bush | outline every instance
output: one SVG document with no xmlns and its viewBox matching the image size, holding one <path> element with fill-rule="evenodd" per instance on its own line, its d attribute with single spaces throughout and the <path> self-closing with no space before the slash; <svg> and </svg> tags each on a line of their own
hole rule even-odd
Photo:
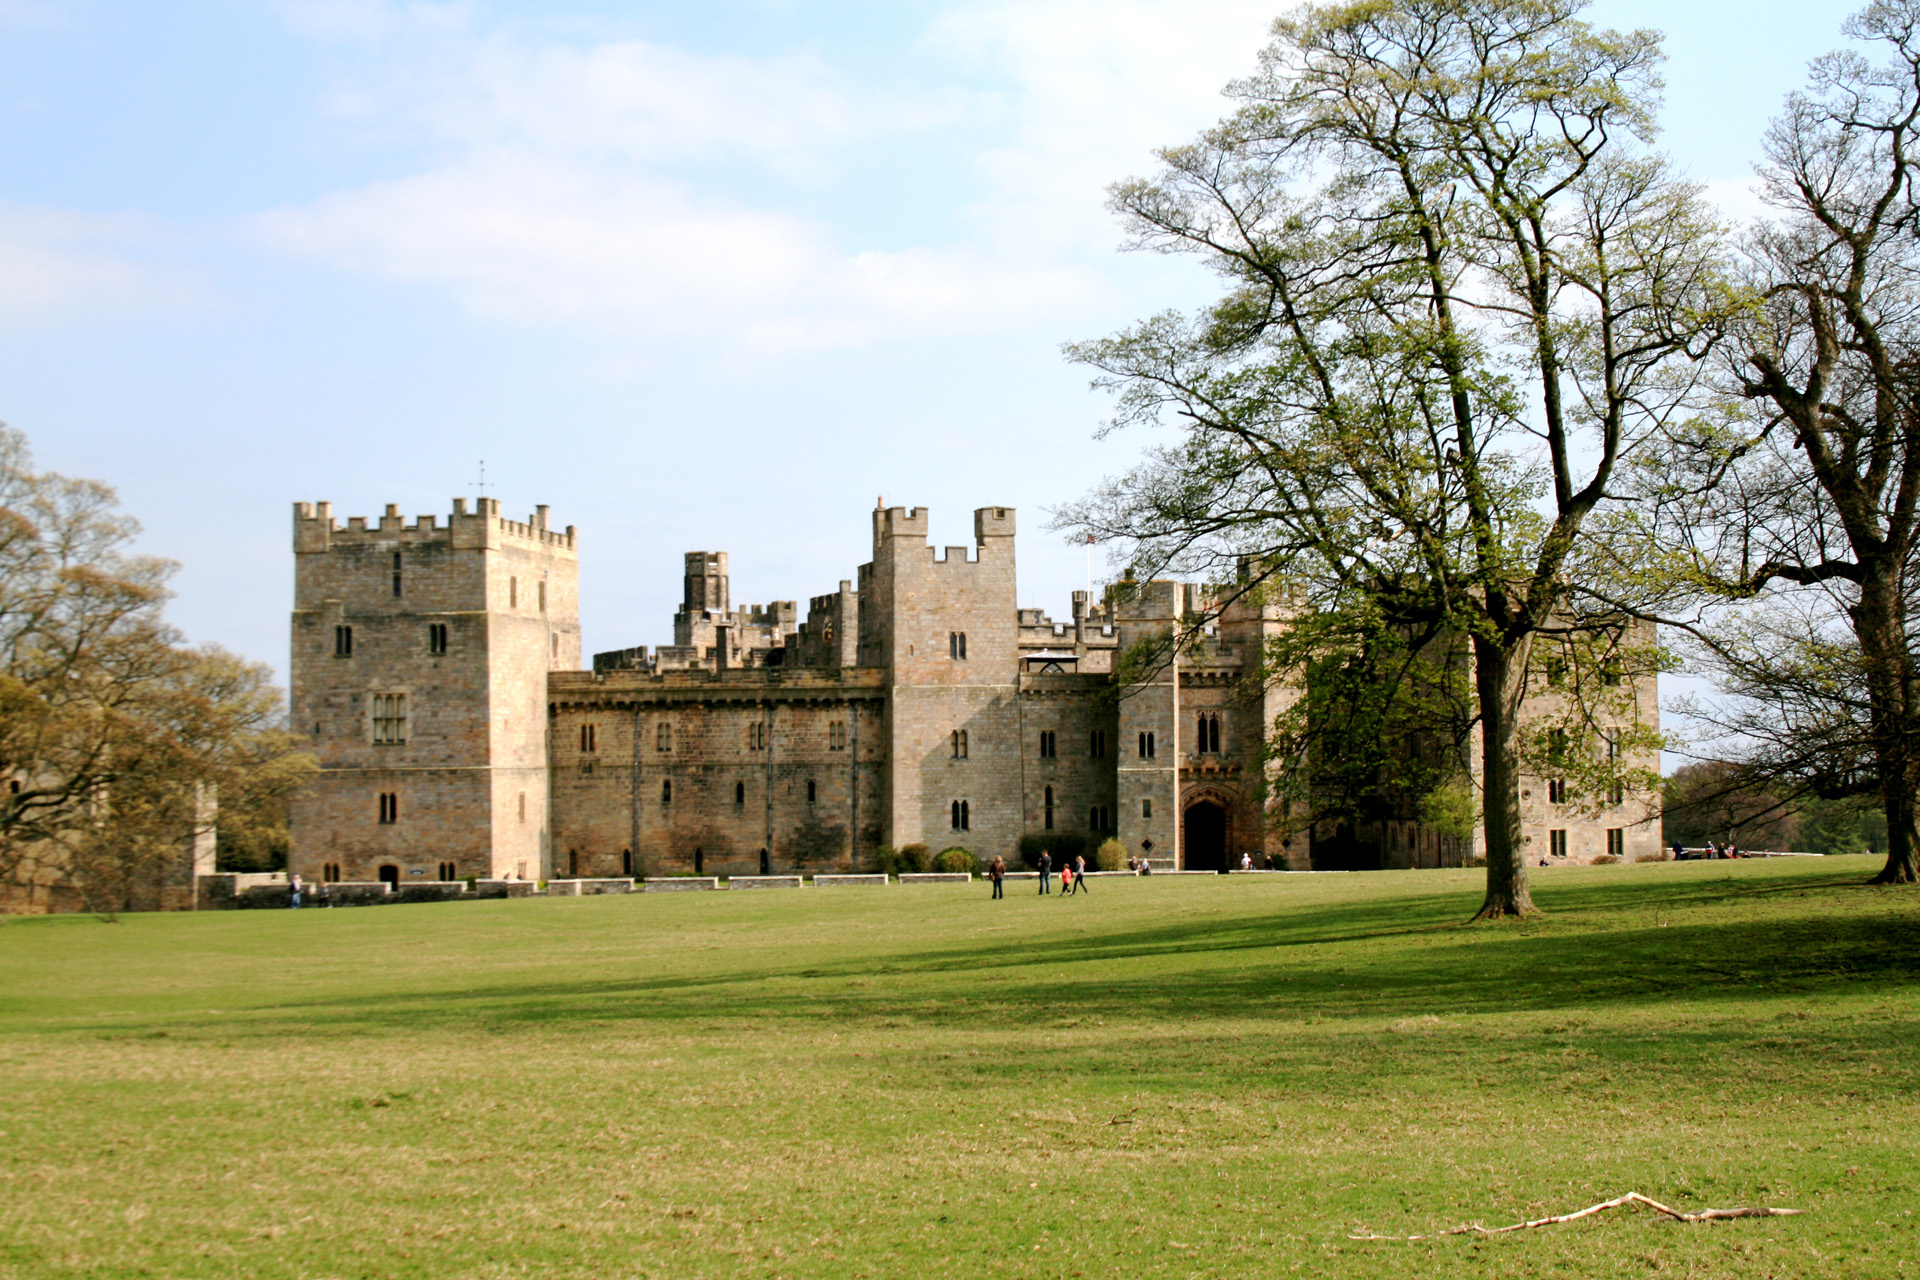
<svg viewBox="0 0 1920 1280">
<path fill-rule="evenodd" d="M 1125 869 L 1127 861 L 1127 849 L 1118 839 L 1108 838 L 1100 844 L 1098 848 L 1089 858 L 1089 870 L 1117 871 Z"/>
<path fill-rule="evenodd" d="M 974 873 L 978 868 L 978 860 L 972 852 L 962 847 L 951 847 L 938 854 L 933 863 L 935 871 L 946 873 Z"/>
<path fill-rule="evenodd" d="M 1088 849 L 1088 838 L 1083 835 L 1053 832 L 1022 836 L 1019 847 L 1020 858 L 1028 868 L 1037 868 L 1039 856 L 1043 849 L 1051 852 L 1053 869 L 1057 871 L 1071 863 L 1074 857 L 1095 852 Z"/>
<path fill-rule="evenodd" d="M 1618 856 L 1610 854 L 1603 854 L 1595 857 L 1592 861 L 1591 865 L 1610 865 L 1619 863 L 1621 860 Z"/>
<path fill-rule="evenodd" d="M 920 843 L 913 843 L 901 847 L 897 852 L 897 873 L 925 873 L 929 868 L 932 854 L 928 845 Z"/>
<path fill-rule="evenodd" d="M 1661 850 L 1653 853 L 1642 853 L 1634 856 L 1633 861 L 1637 863 L 1648 863 L 1669 861 L 1672 857 L 1670 851 Z"/>
</svg>

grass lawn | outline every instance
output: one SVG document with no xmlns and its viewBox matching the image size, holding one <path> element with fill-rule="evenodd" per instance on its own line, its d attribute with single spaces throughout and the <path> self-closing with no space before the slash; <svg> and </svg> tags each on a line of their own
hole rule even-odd
<svg viewBox="0 0 1920 1280">
<path fill-rule="evenodd" d="M 1479 871 L 1098 881 L 1076 900 L 944 886 L 530 900 L 353 909 L 12 920 L 0 924 L 0 1276 L 466 1277 L 999 1276 L 1920 1276 L 1920 893 L 1863 885 L 1876 861 L 1837 859 L 1556 869 L 1536 875 L 1544 919 L 1495 927 L 1461 925 L 1480 898 Z M 1682 1225 L 1633 1209 L 1501 1238 L 1359 1243 L 1349 1232 L 1404 1234 L 1567 1211 L 1633 1189 L 1682 1208 L 1786 1205 L 1807 1216 Z"/>
</svg>

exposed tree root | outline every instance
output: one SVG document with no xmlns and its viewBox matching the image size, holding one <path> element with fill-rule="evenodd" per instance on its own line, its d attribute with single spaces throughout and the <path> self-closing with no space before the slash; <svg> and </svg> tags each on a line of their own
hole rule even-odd
<svg viewBox="0 0 1920 1280">
<path fill-rule="evenodd" d="M 1486 922 L 1524 918 L 1542 914 L 1530 901 L 1517 907 L 1511 904 L 1487 902 L 1468 922 Z"/>
<path fill-rule="evenodd" d="M 1797 1209 L 1765 1207 L 1744 1207 L 1732 1209 L 1708 1209 L 1690 1213 L 1679 1211 L 1638 1193 L 1630 1192 L 1619 1197 L 1601 1202 L 1574 1212 L 1489 1229 L 1477 1223 L 1459 1226 L 1442 1232 L 1409 1236 L 1386 1236 L 1370 1234 L 1349 1234 L 1348 1239 L 1365 1240 L 1416 1241 L 1465 1234 L 1493 1235 L 1573 1221 L 1609 1209 L 1637 1202 L 1678 1221 L 1693 1222 L 1750 1217 L 1794 1216 L 1807 1211 Z"/>
<path fill-rule="evenodd" d="M 1889 857 L 1887 865 L 1875 876 L 1869 880 L 1868 884 L 1915 884 L 1917 879 L 1915 868 L 1910 860 L 1902 862 Z"/>
</svg>

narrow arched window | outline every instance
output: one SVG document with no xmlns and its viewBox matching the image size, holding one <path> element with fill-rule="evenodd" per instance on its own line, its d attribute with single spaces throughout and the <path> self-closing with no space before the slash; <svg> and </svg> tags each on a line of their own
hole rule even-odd
<svg viewBox="0 0 1920 1280">
<path fill-rule="evenodd" d="M 672 781 L 669 779 L 662 781 L 661 790 L 661 803 L 664 805 L 670 804 L 672 800 Z"/>
<path fill-rule="evenodd" d="M 1053 830 L 1055 823 L 1055 795 L 1053 786 L 1048 786 L 1044 788 L 1043 811 L 1043 819 L 1044 829 Z"/>
</svg>

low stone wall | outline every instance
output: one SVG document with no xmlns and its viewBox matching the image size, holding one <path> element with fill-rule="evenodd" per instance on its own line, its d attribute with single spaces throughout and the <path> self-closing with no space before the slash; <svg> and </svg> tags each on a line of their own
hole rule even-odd
<svg viewBox="0 0 1920 1280">
<path fill-rule="evenodd" d="M 302 908 L 371 905 L 393 901 L 389 885 L 380 881 L 365 882 L 342 882 L 326 884 L 327 900 L 320 897 L 321 884 L 303 884 Z M 284 909 L 290 906 L 287 884 L 283 880 L 277 883 L 256 884 L 235 895 L 229 905 L 244 909 Z"/>
<path fill-rule="evenodd" d="M 970 873 L 902 873 L 897 877 L 900 884 L 971 883 L 975 877 Z"/>
<path fill-rule="evenodd" d="M 483 879 L 475 881 L 470 896 L 476 898 L 518 898 L 535 896 L 537 891 L 535 882 L 523 880 L 499 880 Z"/>
<path fill-rule="evenodd" d="M 734 876 L 729 879 L 728 888 L 734 890 L 777 889 L 798 889 L 803 887 L 804 882 L 802 877 L 798 875 L 790 876 Z"/>
<path fill-rule="evenodd" d="M 1036 871 L 1008 871 L 1004 878 L 1009 881 L 1019 880 L 1026 881 L 1037 881 L 1040 877 L 1040 873 Z"/>
<path fill-rule="evenodd" d="M 464 898 L 467 894 L 467 887 L 464 881 L 416 881 L 400 884 L 391 895 L 391 901 L 401 903 L 452 901 Z"/>
<path fill-rule="evenodd" d="M 631 878 L 577 878 L 560 880 L 550 880 L 545 891 L 550 896 L 591 896 L 605 894 L 623 894 L 633 892 L 635 881 Z"/>
<path fill-rule="evenodd" d="M 644 891 L 648 893 L 699 891 L 714 891 L 720 888 L 719 879 L 715 877 L 669 877 L 665 878 L 647 878 L 644 883 Z"/>
<path fill-rule="evenodd" d="M 834 887 L 884 886 L 889 883 L 889 877 L 885 874 L 849 874 L 817 875 L 812 879 L 816 888 Z"/>
</svg>

